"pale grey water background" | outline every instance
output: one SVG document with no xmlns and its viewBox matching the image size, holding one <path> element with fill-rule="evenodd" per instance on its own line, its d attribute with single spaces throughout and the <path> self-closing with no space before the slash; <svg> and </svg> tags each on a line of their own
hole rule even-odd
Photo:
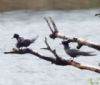
<svg viewBox="0 0 100 85">
<path fill-rule="evenodd" d="M 50 16 L 55 20 L 56 24 L 60 31 L 69 36 L 73 36 L 84 38 L 84 39 L 100 43 L 100 19 L 99 17 L 95 17 L 94 14 L 98 12 L 98 10 L 85 10 L 79 11 L 81 10 L 71 11 L 38 11 L 38 12 L 30 10 L 26 11 L 27 10 L 19 10 L 21 11 L 16 11 L 10 12 L 0 13 L 0 85 L 88 85 L 87 81 L 91 78 L 95 79 L 99 77 L 100 77 L 100 75 L 96 73 L 89 71 L 83 70 L 83 71 L 73 67 L 69 66 L 59 66 L 52 64 L 51 63 L 38 58 L 35 56 L 28 54 L 22 55 L 12 54 L 6 55 L 2 52 L 9 51 L 14 47 L 15 47 L 16 40 L 15 39 L 11 39 L 14 33 L 18 33 L 26 38 L 31 38 L 37 36 L 35 35 L 39 35 L 37 42 L 33 44 L 29 47 L 45 55 L 49 56 L 53 55 L 47 51 L 40 50 L 40 48 L 45 47 L 44 40 L 45 36 L 47 36 L 48 38 L 48 42 L 50 43 L 51 47 L 56 49 L 58 54 L 64 58 L 69 59 L 67 58 L 71 58 L 67 55 L 66 55 L 63 49 L 62 45 L 58 44 L 62 41 L 59 39 L 53 40 L 49 38 L 47 34 L 50 34 L 50 30 L 48 28 L 47 24 L 42 17 L 46 17 Z M 93 49 L 87 47 L 83 47 L 82 50 L 93 51 L 98 54 L 97 56 L 87 57 L 79 57 L 75 60 L 82 63 L 98 66 L 98 64 L 100 61 L 100 52 Z"/>
</svg>

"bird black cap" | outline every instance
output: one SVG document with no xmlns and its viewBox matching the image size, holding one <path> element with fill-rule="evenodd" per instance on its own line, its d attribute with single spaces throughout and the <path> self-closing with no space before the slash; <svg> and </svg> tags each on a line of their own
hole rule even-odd
<svg viewBox="0 0 100 85">
<path fill-rule="evenodd" d="M 65 45 L 69 44 L 69 42 L 67 41 L 62 41 L 62 44 Z"/>
<path fill-rule="evenodd" d="M 14 38 L 18 38 L 20 36 L 18 34 L 14 34 L 13 37 Z"/>
</svg>

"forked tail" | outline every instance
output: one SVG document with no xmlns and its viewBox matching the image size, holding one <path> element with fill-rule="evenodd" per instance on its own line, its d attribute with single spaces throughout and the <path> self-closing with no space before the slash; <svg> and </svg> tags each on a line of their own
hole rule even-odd
<svg viewBox="0 0 100 85">
<path fill-rule="evenodd" d="M 34 43 L 36 41 L 39 36 L 37 35 L 36 37 L 32 39 L 32 43 Z"/>
</svg>

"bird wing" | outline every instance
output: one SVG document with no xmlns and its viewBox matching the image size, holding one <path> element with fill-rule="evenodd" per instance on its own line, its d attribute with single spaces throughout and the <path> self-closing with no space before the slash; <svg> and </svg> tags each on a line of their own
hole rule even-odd
<svg viewBox="0 0 100 85">
<path fill-rule="evenodd" d="M 79 56 L 81 55 L 84 56 L 93 56 L 96 55 L 91 53 L 93 52 L 89 52 L 81 51 L 77 49 L 72 49 L 70 50 L 71 54 Z"/>
<path fill-rule="evenodd" d="M 68 54 L 73 57 L 77 56 L 78 54 L 79 56 L 79 51 L 75 49 L 69 49 L 68 51 L 67 49 L 67 54 Z"/>
<path fill-rule="evenodd" d="M 37 40 L 37 39 L 39 36 L 37 36 L 30 41 L 33 43 Z"/>
<path fill-rule="evenodd" d="M 22 43 L 24 40 L 24 38 L 23 37 L 19 37 L 18 39 L 18 43 Z"/>
</svg>

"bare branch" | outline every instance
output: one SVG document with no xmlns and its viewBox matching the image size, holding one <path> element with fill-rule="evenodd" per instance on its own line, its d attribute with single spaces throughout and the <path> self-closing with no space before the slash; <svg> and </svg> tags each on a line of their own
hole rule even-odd
<svg viewBox="0 0 100 85">
<path fill-rule="evenodd" d="M 48 57 L 39 53 L 28 48 L 27 49 L 23 49 L 21 50 L 15 49 L 9 52 L 3 52 L 6 54 L 24 54 L 28 53 L 36 56 L 39 58 L 40 58 L 49 62 L 53 62 L 52 63 L 57 65 L 64 66 L 70 65 L 79 69 L 83 70 L 87 70 L 98 73 L 100 74 L 100 67 L 98 67 L 91 65 L 81 64 L 75 61 L 67 60 L 60 58 L 58 59 L 57 57 L 56 59 L 51 57 Z"/>
<path fill-rule="evenodd" d="M 52 50 L 48 43 L 47 42 L 47 38 L 45 36 L 45 43 L 48 49 L 48 50 Z"/>
<path fill-rule="evenodd" d="M 47 23 L 52 33 L 54 32 L 51 26 L 50 25 L 50 24 L 47 18 L 45 16 L 44 19 Z"/>
<path fill-rule="evenodd" d="M 86 41 L 87 40 L 81 39 L 81 38 L 76 38 L 76 37 L 69 37 L 64 35 L 63 33 L 57 32 L 56 34 L 55 32 L 52 32 L 52 34 L 49 35 L 50 36 L 50 38 L 55 39 L 55 38 L 60 38 L 61 39 L 69 40 L 70 42 L 78 43 L 78 46 L 77 47 L 79 50 L 82 46 L 87 46 L 97 50 L 100 51 L 100 44 L 94 43 L 94 42 Z M 51 21 L 53 23 L 52 20 Z M 55 26 L 55 25 L 54 25 Z M 56 28 L 57 28 L 57 27 Z M 58 30 L 58 29 L 57 29 Z"/>
<path fill-rule="evenodd" d="M 55 23 L 51 17 L 49 17 L 50 20 L 53 26 L 55 31 L 53 31 L 57 33 L 58 31 L 57 27 Z"/>
<path fill-rule="evenodd" d="M 51 52 L 56 58 L 61 58 L 57 55 L 56 50 L 52 50 L 50 46 L 47 41 L 47 38 L 45 38 L 45 43 L 47 47 L 47 50 Z"/>
<path fill-rule="evenodd" d="M 54 28 L 51 27 L 49 22 L 47 18 L 46 17 L 44 18 L 47 23 L 49 27 L 51 32 L 53 33 L 49 35 L 51 36 L 50 37 L 53 39 L 57 38 L 56 37 L 56 34 L 59 33 L 56 25 L 52 18 L 50 16 L 49 18 L 53 27 Z M 53 29 L 54 29 L 54 30 L 53 31 Z"/>
</svg>

